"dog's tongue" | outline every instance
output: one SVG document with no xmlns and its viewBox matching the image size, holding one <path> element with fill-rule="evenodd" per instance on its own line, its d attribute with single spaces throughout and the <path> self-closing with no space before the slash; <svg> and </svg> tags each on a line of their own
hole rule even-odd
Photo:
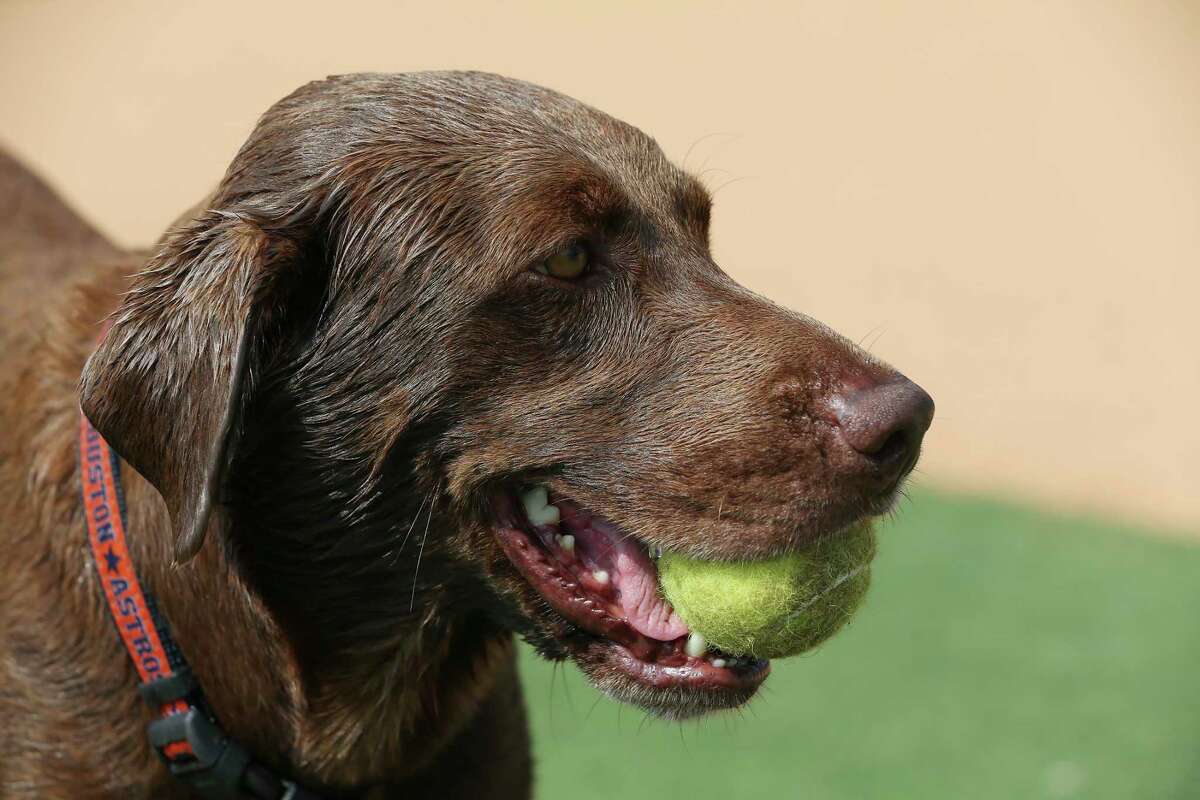
<svg viewBox="0 0 1200 800">
<path fill-rule="evenodd" d="M 588 569 L 607 571 L 623 616 L 631 627 L 645 636 L 662 641 L 670 641 L 687 634 L 689 630 L 670 605 L 659 594 L 657 568 L 641 545 L 605 519 L 591 515 L 569 502 L 560 501 L 558 505 L 563 519 L 562 531 L 574 534 L 576 541 L 576 553 Z"/>
</svg>

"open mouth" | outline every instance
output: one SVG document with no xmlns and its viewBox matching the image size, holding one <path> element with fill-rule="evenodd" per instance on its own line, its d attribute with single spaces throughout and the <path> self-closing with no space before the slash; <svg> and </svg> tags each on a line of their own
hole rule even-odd
<svg viewBox="0 0 1200 800">
<path fill-rule="evenodd" d="M 551 496 L 545 487 L 536 486 L 511 495 L 500 495 L 495 504 L 496 534 L 506 554 L 533 589 L 572 626 L 568 635 L 559 638 L 584 665 L 599 666 L 606 675 L 600 686 L 622 695 L 630 694 L 613 685 L 614 671 L 645 690 L 670 690 L 675 697 L 685 693 L 698 694 L 705 708 L 730 707 L 746 701 L 771 671 L 769 661 L 726 654 L 708 645 L 699 634 L 691 632 L 660 593 L 655 551 L 608 520 L 564 498 Z M 660 713 L 678 715 L 682 709 L 671 707 L 654 708 L 643 692 L 637 699 Z"/>
</svg>

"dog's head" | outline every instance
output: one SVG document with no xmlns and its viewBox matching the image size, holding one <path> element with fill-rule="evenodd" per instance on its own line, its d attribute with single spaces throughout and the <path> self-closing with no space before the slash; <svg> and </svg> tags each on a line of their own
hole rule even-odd
<svg viewBox="0 0 1200 800">
<path fill-rule="evenodd" d="M 888 509 L 915 460 L 933 411 L 930 397 L 902 376 L 811 319 L 776 306 L 735 284 L 711 259 L 708 243 L 710 200 L 700 183 L 668 162 L 651 139 L 626 124 L 549 90 L 487 74 L 457 73 L 335 78 L 306 86 L 270 110 L 240 152 L 208 209 L 165 238 L 129 293 L 83 379 L 83 408 L 116 449 L 159 489 L 173 517 L 181 561 L 199 550 L 216 507 L 226 544 L 296 640 L 317 660 L 413 625 L 468 615 L 500 630 L 517 629 L 549 657 L 571 657 L 604 689 L 662 714 L 682 715 L 746 701 L 767 673 L 765 663 L 689 653 L 686 628 L 658 596 L 652 555 L 659 547 L 722 560 L 763 557 L 802 548 Z"/>
</svg>

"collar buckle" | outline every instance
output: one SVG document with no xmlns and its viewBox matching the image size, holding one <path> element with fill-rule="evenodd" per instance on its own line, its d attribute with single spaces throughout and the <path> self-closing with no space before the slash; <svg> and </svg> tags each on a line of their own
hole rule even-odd
<svg viewBox="0 0 1200 800">
<path fill-rule="evenodd" d="M 206 800 L 229 800 L 242 797 L 243 776 L 250 764 L 249 754 L 235 742 L 230 739 L 197 707 L 189 706 L 181 713 L 172 713 L 151 722 L 148 728 L 149 741 L 175 778 L 188 785 Z M 166 754 L 165 747 L 184 741 L 191 752 L 172 757 Z M 282 794 L 263 796 L 274 800 Z"/>
</svg>

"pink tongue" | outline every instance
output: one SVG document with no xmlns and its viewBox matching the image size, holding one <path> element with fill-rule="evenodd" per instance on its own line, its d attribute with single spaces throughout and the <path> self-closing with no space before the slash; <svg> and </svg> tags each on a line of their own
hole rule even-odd
<svg viewBox="0 0 1200 800">
<path fill-rule="evenodd" d="M 639 543 L 602 518 L 593 517 L 566 501 L 557 501 L 565 524 L 562 530 L 571 532 L 576 537 L 576 553 L 590 570 L 607 570 L 623 616 L 631 627 L 643 635 L 661 641 L 670 641 L 688 634 L 688 629 L 667 601 L 659 595 L 656 566 Z"/>
</svg>

